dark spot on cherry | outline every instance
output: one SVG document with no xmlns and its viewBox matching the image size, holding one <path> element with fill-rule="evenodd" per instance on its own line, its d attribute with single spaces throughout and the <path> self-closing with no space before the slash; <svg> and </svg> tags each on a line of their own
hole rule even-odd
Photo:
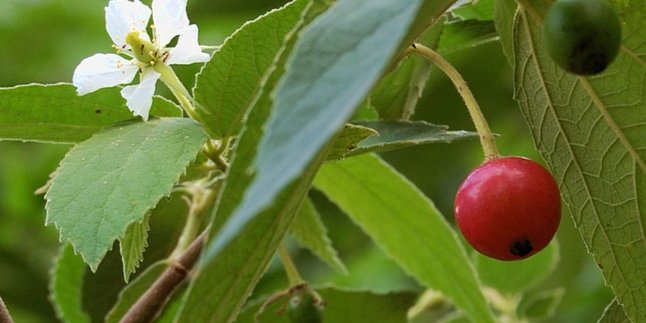
<svg viewBox="0 0 646 323">
<path fill-rule="evenodd" d="M 523 240 L 519 240 L 515 241 L 510 249 L 511 254 L 515 255 L 513 256 L 523 257 L 527 255 L 532 252 L 533 248 L 533 247 L 530 241 L 526 239 L 521 239 Z"/>
</svg>

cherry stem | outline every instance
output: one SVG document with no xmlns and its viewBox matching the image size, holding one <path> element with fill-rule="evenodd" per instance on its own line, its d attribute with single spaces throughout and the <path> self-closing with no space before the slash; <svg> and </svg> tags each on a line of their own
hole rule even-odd
<svg viewBox="0 0 646 323">
<path fill-rule="evenodd" d="M 473 121 L 477 132 L 478 132 L 485 156 L 485 160 L 491 160 L 499 157 L 499 152 L 495 142 L 495 138 L 491 131 L 487 122 L 476 100 L 466 82 L 458 71 L 452 65 L 436 52 L 422 44 L 414 43 L 409 50 L 422 56 L 438 66 L 449 78 L 453 83 L 464 101 L 466 106 Z"/>
<path fill-rule="evenodd" d="M 0 296 L 0 323 L 12 323 L 14 322 L 4 302 Z"/>
<path fill-rule="evenodd" d="M 278 249 L 279 254 L 287 275 L 288 277 L 290 286 L 295 286 L 300 285 L 306 283 L 300 275 L 296 267 L 283 243 L 281 243 Z"/>
</svg>

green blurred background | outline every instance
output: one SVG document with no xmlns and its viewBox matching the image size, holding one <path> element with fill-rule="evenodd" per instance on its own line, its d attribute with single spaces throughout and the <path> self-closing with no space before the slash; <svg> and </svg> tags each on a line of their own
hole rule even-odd
<svg viewBox="0 0 646 323">
<path fill-rule="evenodd" d="M 17 322 L 55 322 L 53 310 L 47 298 L 48 272 L 59 245 L 54 227 L 44 227 L 44 199 L 33 192 L 44 183 L 70 146 L 12 142 L 0 142 L 0 292 Z M 112 52 L 111 43 L 105 30 L 103 10 L 108 1 L 37 0 L 0 0 L 0 86 L 5 87 L 27 83 L 70 82 L 74 68 L 82 59 L 97 52 Z M 305 278 L 315 283 L 331 282 L 337 285 L 382 291 L 420 289 L 417 284 L 403 273 L 351 222 L 317 192 L 311 192 L 329 229 L 332 239 L 351 272 L 348 276 L 337 275 L 307 252 L 294 246 L 293 251 Z M 452 53 L 446 56 L 463 73 L 491 124 L 493 131 L 499 134 L 498 144 L 502 153 L 508 155 L 522 155 L 542 161 L 533 146 L 528 130 L 513 100 L 512 74 L 497 42 L 490 42 L 476 47 Z M 559 234 L 561 259 L 555 271 L 532 292 L 537 292 L 561 286 L 566 288 L 566 294 L 556 316 L 549 322 L 591 322 L 597 319 L 612 297 L 592 259 L 587 253 L 569 215 L 565 212 Z M 452 201 L 458 186 L 467 173 L 482 160 L 480 145 L 476 140 L 412 148 L 387 153 L 382 156 L 409 178 L 432 199 L 447 218 L 452 221 Z M 188 10 L 190 19 L 200 27 L 200 43 L 207 45 L 218 45 L 243 23 L 287 1 L 219 0 L 190 0 Z M 461 100 L 446 77 L 434 69 L 415 118 L 448 125 L 453 129 L 474 129 Z M 273 264 L 258 287 L 257 296 L 285 287 L 285 279 L 279 264 Z M 188 66 L 177 69 L 181 77 L 189 86 L 200 66 Z"/>
</svg>

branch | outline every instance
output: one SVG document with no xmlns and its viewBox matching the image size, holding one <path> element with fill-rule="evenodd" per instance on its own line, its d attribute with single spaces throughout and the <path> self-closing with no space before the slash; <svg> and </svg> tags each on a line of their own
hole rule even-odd
<svg viewBox="0 0 646 323">
<path fill-rule="evenodd" d="M 166 270 L 142 296 L 137 301 L 129 310 L 120 321 L 122 323 L 139 323 L 150 322 L 157 317 L 164 307 L 172 294 L 180 283 L 182 283 L 196 263 L 200 255 L 207 237 L 209 228 L 207 228 L 195 239 L 183 254 L 171 262 Z M 0 323 L 5 322 L 0 320 Z"/>
<path fill-rule="evenodd" d="M 14 322 L 4 302 L 0 296 L 0 323 L 12 323 Z"/>
</svg>

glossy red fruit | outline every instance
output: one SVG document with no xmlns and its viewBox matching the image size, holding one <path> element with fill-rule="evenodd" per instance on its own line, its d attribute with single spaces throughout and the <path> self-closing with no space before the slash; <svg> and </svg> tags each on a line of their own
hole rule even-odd
<svg viewBox="0 0 646 323">
<path fill-rule="evenodd" d="M 541 166 L 533 161 L 522 157 L 503 157 L 486 162 L 471 172 L 459 188 L 455 202 L 455 215 L 457 224 L 467 241 L 482 254 L 501 260 L 517 260 L 529 257 L 547 246 L 556 232 L 560 221 L 561 209 L 559 189 L 551 174 Z"/>
</svg>

